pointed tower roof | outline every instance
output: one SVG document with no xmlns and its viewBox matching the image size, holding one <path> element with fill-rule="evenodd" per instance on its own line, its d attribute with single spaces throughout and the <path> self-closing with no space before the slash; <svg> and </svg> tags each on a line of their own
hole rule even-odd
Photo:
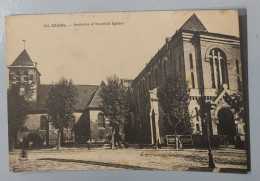
<svg viewBox="0 0 260 181">
<path fill-rule="evenodd" d="M 101 87 L 106 86 L 105 81 L 104 83 L 103 79 L 100 85 Z"/>
<path fill-rule="evenodd" d="M 103 87 L 106 86 L 103 80 L 100 85 L 97 89 L 90 103 L 87 107 L 88 108 L 100 108 L 101 104 L 102 104 L 102 100 L 100 96 L 99 95 L 100 92 Z"/>
<path fill-rule="evenodd" d="M 21 53 L 15 60 L 11 65 L 12 66 L 34 66 L 32 59 L 30 57 L 25 49 L 21 52 Z"/>
<path fill-rule="evenodd" d="M 204 32 L 208 32 L 204 25 L 202 23 L 196 15 L 195 12 L 184 24 L 180 29 L 182 30 L 195 31 Z"/>
</svg>

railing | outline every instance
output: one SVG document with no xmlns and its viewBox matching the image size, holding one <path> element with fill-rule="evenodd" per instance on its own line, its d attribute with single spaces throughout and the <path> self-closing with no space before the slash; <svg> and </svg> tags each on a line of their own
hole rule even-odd
<svg viewBox="0 0 260 181">
<path fill-rule="evenodd" d="M 179 142 L 184 146 L 193 146 L 193 142 L 192 135 L 177 135 L 177 141 L 181 141 Z M 166 135 L 166 146 L 169 146 L 177 144 L 175 142 L 175 135 Z"/>
</svg>

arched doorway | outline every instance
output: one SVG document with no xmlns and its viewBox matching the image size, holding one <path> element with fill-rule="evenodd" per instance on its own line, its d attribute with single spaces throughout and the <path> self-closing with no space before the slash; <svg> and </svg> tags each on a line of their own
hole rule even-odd
<svg viewBox="0 0 260 181">
<path fill-rule="evenodd" d="M 234 116 L 231 110 L 227 108 L 223 108 L 219 110 L 218 115 L 219 122 L 218 127 L 218 133 L 219 135 L 224 137 L 225 144 L 231 143 L 229 144 L 235 144 L 236 128 L 235 122 L 234 120 Z"/>
</svg>

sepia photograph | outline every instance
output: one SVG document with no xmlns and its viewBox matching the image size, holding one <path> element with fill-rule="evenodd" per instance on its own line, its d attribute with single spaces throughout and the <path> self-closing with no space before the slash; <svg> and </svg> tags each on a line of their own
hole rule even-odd
<svg viewBox="0 0 260 181">
<path fill-rule="evenodd" d="M 9 152 L 9 172 L 61 171 L 68 170 L 139 170 L 190 171 L 233 173 L 246 174 L 249 170 L 250 157 L 248 119 L 245 115 L 244 94 L 243 65 L 247 60 L 242 59 L 241 52 L 238 10 L 191 10 L 187 11 L 156 11 L 56 14 L 22 15 L 10 15 L 5 18 L 6 34 L 6 52 Z"/>
</svg>

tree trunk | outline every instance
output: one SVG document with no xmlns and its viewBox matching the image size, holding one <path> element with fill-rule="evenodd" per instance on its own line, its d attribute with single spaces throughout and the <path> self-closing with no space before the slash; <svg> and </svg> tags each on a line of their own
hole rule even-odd
<svg viewBox="0 0 260 181">
<path fill-rule="evenodd" d="M 175 149 L 178 149 L 178 144 L 177 133 L 176 126 L 174 127 L 175 137 Z"/>
<path fill-rule="evenodd" d="M 115 141 L 115 128 L 113 126 L 112 131 L 112 136 L 111 145 L 111 149 L 114 149 Z"/>
<path fill-rule="evenodd" d="M 60 138 L 61 142 L 60 140 L 60 146 L 64 146 L 64 129 L 61 129 L 61 133 Z"/>
<path fill-rule="evenodd" d="M 48 118 L 46 122 L 46 146 L 49 147 L 50 146 L 49 143 L 49 115 Z"/>
<path fill-rule="evenodd" d="M 58 132 L 57 145 L 57 150 L 60 150 L 61 138 L 61 129 L 59 129 Z"/>
<path fill-rule="evenodd" d="M 116 148 L 120 148 L 120 141 L 122 141 L 121 138 L 120 130 L 120 126 L 117 126 L 115 129 L 115 141 L 114 139 Z"/>
</svg>

